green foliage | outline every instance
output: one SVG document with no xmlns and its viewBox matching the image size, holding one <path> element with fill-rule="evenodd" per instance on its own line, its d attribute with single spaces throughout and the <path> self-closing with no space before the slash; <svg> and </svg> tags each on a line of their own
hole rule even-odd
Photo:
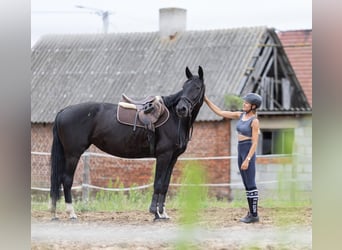
<svg viewBox="0 0 342 250">
<path fill-rule="evenodd" d="M 294 141 L 294 134 L 292 129 L 283 129 L 279 132 L 274 134 L 275 138 L 274 137 L 275 143 L 275 153 L 286 154 L 291 154 L 293 153 Z"/>
<path fill-rule="evenodd" d="M 225 95 L 224 99 L 225 103 L 225 107 L 229 110 L 233 111 L 240 110 L 242 108 L 243 100 L 241 97 L 231 94 L 227 94 L 229 95 Z"/>
<path fill-rule="evenodd" d="M 191 244 L 193 231 L 194 227 L 199 220 L 201 215 L 201 211 L 205 208 L 208 198 L 208 188 L 200 184 L 206 184 L 206 175 L 203 166 L 195 162 L 191 162 L 183 168 L 181 180 L 182 185 L 178 193 L 177 198 L 179 205 L 179 209 L 180 213 L 179 222 L 183 229 L 181 236 L 177 242 L 175 247 L 179 250 L 192 249 L 198 249 L 193 245 Z"/>
<path fill-rule="evenodd" d="M 135 184 L 131 185 L 132 190 L 126 191 L 119 191 L 101 190 L 95 193 L 95 197 L 88 202 L 84 202 L 80 201 L 74 204 L 76 210 L 83 211 L 118 211 L 141 210 L 146 210 L 149 204 L 153 192 L 153 188 L 152 186 L 146 189 L 141 190 L 139 189 L 133 189 L 138 186 Z M 107 188 L 124 188 L 123 184 L 118 177 L 113 184 L 113 180 L 110 180 L 107 185 Z"/>
<path fill-rule="evenodd" d="M 176 197 L 178 201 L 180 211 L 182 212 L 180 218 L 180 223 L 185 224 L 194 224 L 197 220 L 199 213 L 206 205 L 208 197 L 208 188 L 200 185 L 206 183 L 206 177 L 203 166 L 195 163 L 191 163 L 186 165 L 183 169 L 182 174 L 181 181 L 182 185 Z"/>
</svg>

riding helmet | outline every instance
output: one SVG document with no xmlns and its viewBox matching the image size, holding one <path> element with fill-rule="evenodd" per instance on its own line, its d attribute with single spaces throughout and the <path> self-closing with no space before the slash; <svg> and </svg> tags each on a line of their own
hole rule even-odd
<svg viewBox="0 0 342 250">
<path fill-rule="evenodd" d="M 247 95 L 243 97 L 243 101 L 244 100 L 249 103 L 253 105 L 256 105 L 256 108 L 259 108 L 261 106 L 262 102 L 262 97 L 259 95 L 255 93 L 248 93 Z"/>
</svg>

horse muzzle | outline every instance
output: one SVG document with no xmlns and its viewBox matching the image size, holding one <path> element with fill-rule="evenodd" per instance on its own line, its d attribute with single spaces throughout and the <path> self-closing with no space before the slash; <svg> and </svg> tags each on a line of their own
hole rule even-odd
<svg viewBox="0 0 342 250">
<path fill-rule="evenodd" d="M 178 116 L 178 117 L 182 118 L 186 117 L 190 117 L 191 111 L 191 107 L 188 102 L 186 102 L 183 100 L 182 100 L 177 104 L 176 108 L 176 112 Z"/>
</svg>

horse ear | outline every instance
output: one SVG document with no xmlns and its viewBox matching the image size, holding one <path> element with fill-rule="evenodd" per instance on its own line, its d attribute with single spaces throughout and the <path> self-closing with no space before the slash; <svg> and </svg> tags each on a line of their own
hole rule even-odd
<svg viewBox="0 0 342 250">
<path fill-rule="evenodd" d="M 192 78 L 193 76 L 188 67 L 186 67 L 186 75 L 188 79 Z"/>
<path fill-rule="evenodd" d="M 203 70 L 201 66 L 199 66 L 198 75 L 199 73 L 199 77 L 202 81 L 203 79 Z"/>
</svg>

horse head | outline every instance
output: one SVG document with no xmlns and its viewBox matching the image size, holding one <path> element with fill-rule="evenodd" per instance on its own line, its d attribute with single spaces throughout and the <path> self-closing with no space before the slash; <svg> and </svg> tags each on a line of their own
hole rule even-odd
<svg viewBox="0 0 342 250">
<path fill-rule="evenodd" d="M 196 116 L 201 106 L 202 106 L 205 92 L 205 87 L 203 75 L 203 70 L 200 65 L 198 71 L 198 76 L 192 74 L 187 66 L 185 71 L 187 78 L 183 86 L 182 94 L 178 103 L 176 107 L 176 111 L 177 115 L 181 118 L 188 117 L 192 117 Z"/>
</svg>

